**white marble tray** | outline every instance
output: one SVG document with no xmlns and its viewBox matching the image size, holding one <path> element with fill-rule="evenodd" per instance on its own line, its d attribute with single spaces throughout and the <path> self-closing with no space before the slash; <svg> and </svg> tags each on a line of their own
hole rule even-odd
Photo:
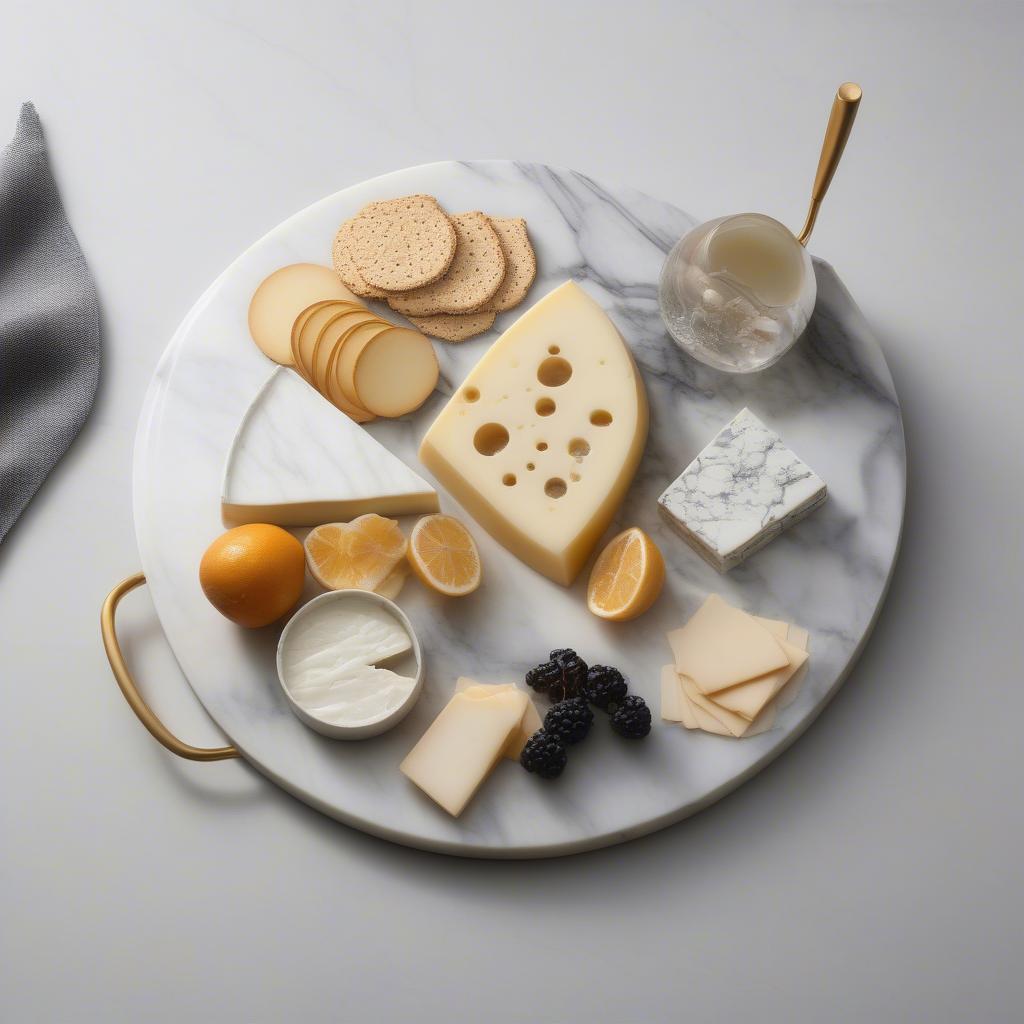
<svg viewBox="0 0 1024 1024">
<path fill-rule="evenodd" d="M 664 254 L 693 221 L 675 207 L 629 190 L 606 189 L 583 176 L 534 164 L 443 163 L 408 169 L 344 190 L 292 217 L 244 253 L 203 295 L 174 336 L 156 372 L 141 415 L 135 454 L 135 520 L 142 561 L 163 627 L 186 677 L 211 715 L 250 762 L 294 795 L 349 825 L 397 842 L 446 853 L 495 857 L 531 857 L 572 853 L 624 841 L 678 821 L 729 792 L 778 755 L 809 725 L 839 687 L 866 640 L 884 597 L 899 544 L 905 495 L 905 447 L 899 405 L 883 355 L 832 268 L 817 262 L 819 304 L 805 338 L 774 368 L 749 378 L 723 376 L 688 359 L 671 345 L 657 313 L 656 284 Z M 654 609 L 631 624 L 603 624 L 584 609 L 585 574 L 570 592 L 528 570 L 477 528 L 486 581 L 474 598 L 456 602 L 431 596 L 411 581 L 398 599 L 419 631 L 427 667 L 425 694 L 411 715 L 390 734 L 358 744 L 326 740 L 303 726 L 286 707 L 273 673 L 277 626 L 253 633 L 233 626 L 209 607 L 198 586 L 197 565 L 206 545 L 220 532 L 219 489 L 223 460 L 241 415 L 273 367 L 249 340 L 245 314 L 251 293 L 264 275 L 296 260 L 328 263 L 335 226 L 369 200 L 415 192 L 433 193 L 451 211 L 479 208 L 499 216 L 526 216 L 538 254 L 539 276 L 527 302 L 534 302 L 566 278 L 574 278 L 605 307 L 631 345 L 651 399 L 651 435 L 641 468 L 615 526 L 641 525 L 658 541 L 669 567 L 669 582 Z M 459 821 L 451 819 L 402 777 L 396 766 L 446 700 L 459 674 L 490 682 L 513 678 L 562 645 L 575 647 L 587 661 L 618 665 L 656 713 L 653 735 L 640 744 L 620 741 L 601 720 L 558 783 L 546 784 L 503 761 Z M 669 658 L 664 632 L 682 622 L 712 589 L 758 614 L 798 622 L 811 632 L 810 674 L 800 696 L 764 735 L 738 742 L 657 722 L 660 666 Z M 745 404 L 763 419 L 829 483 L 828 504 L 724 578 L 715 573 L 659 519 L 655 499 L 695 453 Z M 427 425 L 493 338 L 524 308 L 501 316 L 492 334 L 453 347 L 437 343 L 442 370 L 441 390 L 414 418 L 371 425 L 373 433 L 424 475 L 414 453 Z M 442 508 L 460 514 L 454 502 L 442 495 Z"/>
</svg>

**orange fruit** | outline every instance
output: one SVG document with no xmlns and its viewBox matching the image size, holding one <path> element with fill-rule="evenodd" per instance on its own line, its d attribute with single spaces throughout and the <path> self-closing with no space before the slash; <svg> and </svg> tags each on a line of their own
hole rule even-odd
<svg viewBox="0 0 1024 1024">
<path fill-rule="evenodd" d="M 206 597 L 221 614 L 240 625 L 250 628 L 266 626 L 280 618 L 295 606 L 303 590 L 305 569 L 302 546 L 296 538 L 278 526 L 263 524 L 249 524 L 232 529 L 221 535 L 208 547 L 201 560 L 199 571 L 200 584 Z"/>
<path fill-rule="evenodd" d="M 313 577 L 327 590 L 358 589 L 373 591 L 384 582 L 406 553 L 407 542 L 396 521 L 371 513 L 359 517 L 348 523 L 325 524 L 317 527 L 308 534 L 305 543 L 306 562 Z"/>
<path fill-rule="evenodd" d="M 647 610 L 660 594 L 665 578 L 664 561 L 658 548 L 642 530 L 634 527 L 626 530 L 612 539 L 597 558 L 589 580 L 587 596 L 588 609 L 594 614 L 609 621 L 623 621 L 635 618 Z"/>
<path fill-rule="evenodd" d="M 421 518 L 414 527 L 410 538 L 408 559 L 417 577 L 428 587 L 447 596 L 463 596 L 477 589 L 481 580 L 481 564 L 478 551 L 472 536 L 456 518 L 441 514 L 433 514 Z"/>
</svg>

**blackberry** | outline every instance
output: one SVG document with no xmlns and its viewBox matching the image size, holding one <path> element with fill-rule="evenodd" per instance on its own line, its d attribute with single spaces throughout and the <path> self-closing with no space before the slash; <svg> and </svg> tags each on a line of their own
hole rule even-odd
<svg viewBox="0 0 1024 1024">
<path fill-rule="evenodd" d="M 586 664 L 572 649 L 560 649 L 551 652 L 550 660 L 535 667 L 526 673 L 526 684 L 538 692 L 548 694 L 552 702 L 556 703 L 579 695 L 586 678 L 587 668 Z"/>
<path fill-rule="evenodd" d="M 557 649 L 548 654 L 551 660 L 561 667 L 563 678 L 563 699 L 575 697 L 581 694 L 586 678 L 588 669 L 587 665 L 573 649 Z"/>
<path fill-rule="evenodd" d="M 553 779 L 559 776 L 565 768 L 568 758 L 565 746 L 559 738 L 540 729 L 528 740 L 520 755 L 520 763 L 528 772 L 535 773 L 545 779 Z"/>
<path fill-rule="evenodd" d="M 539 693 L 549 693 L 552 687 L 562 688 L 562 674 L 561 667 L 553 661 L 548 661 L 526 672 L 525 680 L 527 685 Z"/>
<path fill-rule="evenodd" d="M 583 689 L 583 694 L 589 702 L 611 714 L 626 697 L 628 688 L 623 675 L 615 668 L 599 665 L 590 666 Z"/>
<path fill-rule="evenodd" d="M 625 697 L 611 717 L 611 725 L 614 731 L 625 738 L 638 739 L 645 737 L 650 733 L 652 720 L 650 710 L 642 697 L 630 695 Z"/>
<path fill-rule="evenodd" d="M 587 736 L 593 722 L 594 716 L 586 700 L 582 696 L 561 701 L 553 706 L 544 717 L 544 730 L 549 734 L 559 737 L 564 744 L 570 745 L 581 741 Z"/>
</svg>

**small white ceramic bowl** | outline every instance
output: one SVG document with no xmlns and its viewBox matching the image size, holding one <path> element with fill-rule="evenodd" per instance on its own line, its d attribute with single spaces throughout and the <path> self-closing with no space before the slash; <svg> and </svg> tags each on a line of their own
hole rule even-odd
<svg viewBox="0 0 1024 1024">
<path fill-rule="evenodd" d="M 363 739 L 378 735 L 394 727 L 407 715 L 418 699 L 423 688 L 424 670 L 421 648 L 416 634 L 407 616 L 394 602 L 376 593 L 360 590 L 339 590 L 325 593 L 313 599 L 297 611 L 284 628 L 279 639 L 277 653 L 277 674 L 282 690 L 291 709 L 303 723 L 324 736 L 349 740 Z M 352 726 L 341 725 L 318 718 L 314 713 L 297 702 L 286 685 L 282 668 L 282 656 L 296 623 L 301 621 L 315 607 L 319 607 L 328 602 L 347 603 L 355 606 L 362 605 L 382 609 L 389 613 L 407 633 L 411 642 L 411 651 L 402 658 L 412 657 L 415 661 L 415 673 L 405 673 L 414 677 L 416 683 L 403 703 L 378 719 Z"/>
</svg>

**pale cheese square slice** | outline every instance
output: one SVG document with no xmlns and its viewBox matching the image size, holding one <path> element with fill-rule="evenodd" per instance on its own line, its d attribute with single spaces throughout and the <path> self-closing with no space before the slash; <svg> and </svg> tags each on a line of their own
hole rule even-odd
<svg viewBox="0 0 1024 1024">
<path fill-rule="evenodd" d="M 747 731 L 751 723 L 735 713 L 720 707 L 698 689 L 694 680 L 688 676 L 680 674 L 680 678 L 683 690 L 693 705 L 701 709 L 715 718 L 728 730 L 731 735 L 738 737 Z"/>
<path fill-rule="evenodd" d="M 787 638 L 789 643 L 805 651 L 809 651 L 809 631 L 803 628 L 795 625 L 790 625 Z"/>
<path fill-rule="evenodd" d="M 503 758 L 518 761 L 524 747 L 531 736 L 543 726 L 542 720 L 532 699 L 527 693 L 527 705 L 518 729 L 510 737 L 502 753 Z M 495 684 L 483 684 L 467 677 L 459 677 L 456 682 L 455 693 L 463 692 L 471 688 L 509 689 L 524 693 L 515 683 Z"/>
<path fill-rule="evenodd" d="M 720 597 L 712 594 L 684 626 L 669 633 L 668 640 L 672 650 L 677 671 L 691 679 L 700 693 L 711 694 L 787 666 L 790 659 L 772 633 L 752 616 L 731 606 Z"/>
<path fill-rule="evenodd" d="M 746 738 L 767 730 L 774 724 L 775 716 L 774 708 L 770 707 L 752 723 L 735 714 L 718 706 L 714 701 L 697 690 L 693 680 L 688 677 L 679 675 L 683 692 L 693 708 L 701 729 L 707 731 L 736 738 Z M 705 723 L 709 716 L 721 729 L 707 728 Z"/>
<path fill-rule="evenodd" d="M 665 665 L 661 671 L 661 718 L 667 722 L 684 723 L 684 713 L 682 709 L 684 702 L 678 676 L 673 665 Z"/>
<path fill-rule="evenodd" d="M 781 690 L 774 700 L 773 705 L 779 710 L 786 708 L 795 701 L 801 690 L 809 670 L 809 657 Z M 809 632 L 802 627 L 791 625 L 788 637 L 789 642 L 805 651 L 809 652 Z"/>
<path fill-rule="evenodd" d="M 528 700 L 526 694 L 516 688 L 472 688 L 455 694 L 400 765 L 400 770 L 416 785 L 453 816 L 458 817 L 500 758 L 510 738 L 520 727 Z"/>
<path fill-rule="evenodd" d="M 752 616 L 756 621 L 763 626 L 778 640 L 786 640 L 788 636 L 790 628 L 789 624 L 781 620 L 772 619 L 759 616 Z"/>
<path fill-rule="evenodd" d="M 714 693 L 711 699 L 720 707 L 737 714 L 752 722 L 765 707 L 781 690 L 808 658 L 807 653 L 786 640 L 779 640 L 789 659 L 789 663 L 786 667 L 728 689 Z"/>
<path fill-rule="evenodd" d="M 680 679 L 680 691 L 682 695 L 682 701 L 694 723 L 693 727 L 710 734 L 731 737 L 732 735 L 727 728 L 712 715 L 691 701 L 682 686 L 681 680 L 677 673 L 677 680 Z"/>
</svg>

